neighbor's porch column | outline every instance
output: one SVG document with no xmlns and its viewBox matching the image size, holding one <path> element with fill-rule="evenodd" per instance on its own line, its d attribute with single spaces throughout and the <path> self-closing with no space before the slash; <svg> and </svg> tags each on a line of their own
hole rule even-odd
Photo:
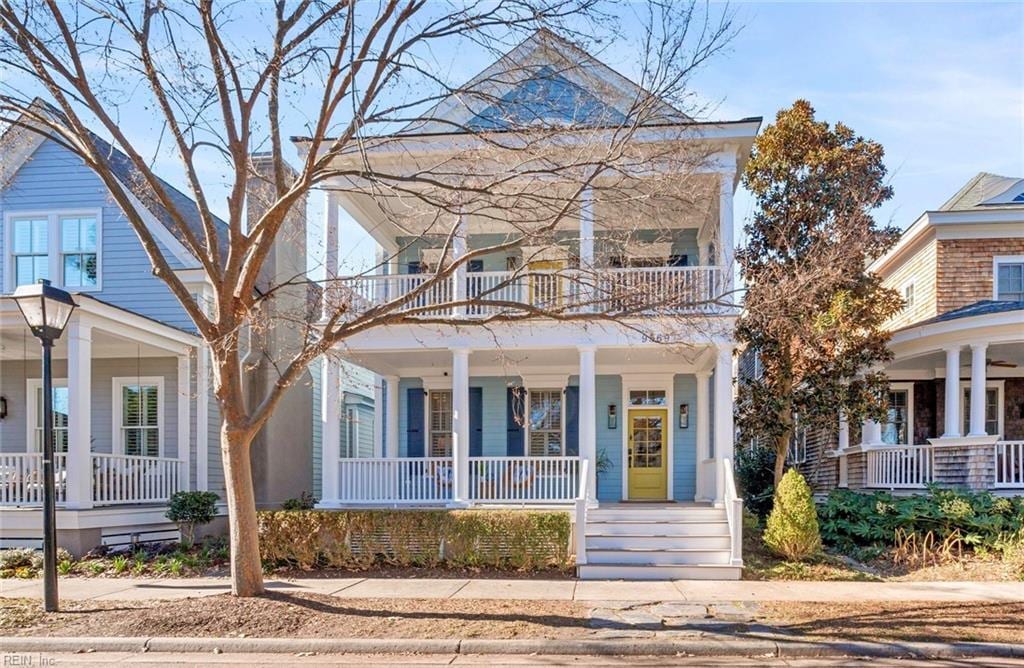
<svg viewBox="0 0 1024 668">
<path fill-rule="evenodd" d="M 732 377 L 732 357 L 733 347 L 730 343 L 719 347 L 714 373 L 715 391 L 715 440 L 716 476 L 715 503 L 724 503 L 725 479 L 725 471 L 723 460 L 733 461 L 734 436 Z"/>
<path fill-rule="evenodd" d="M 843 455 L 838 457 L 838 486 L 844 488 L 848 487 L 848 457 L 844 454 L 849 446 L 849 424 L 844 410 L 839 412 L 838 422 L 837 451 Z"/>
<path fill-rule="evenodd" d="M 70 321 L 67 330 L 68 359 L 67 368 L 68 396 L 69 400 L 68 447 L 66 457 L 66 507 L 79 509 L 91 508 L 93 504 L 92 490 L 91 433 L 91 347 L 92 327 L 78 316 Z"/>
<path fill-rule="evenodd" d="M 710 435 L 711 419 L 709 381 L 712 373 L 708 370 L 702 370 L 695 373 L 697 386 L 695 415 L 696 425 L 696 467 L 697 475 L 696 479 L 695 500 L 710 500 L 712 496 L 709 489 L 712 481 L 707 479 L 705 473 L 706 463 L 710 456 Z"/>
<path fill-rule="evenodd" d="M 469 441 L 470 437 L 469 410 L 469 350 L 464 348 L 452 349 L 452 451 L 454 479 L 453 484 L 453 504 L 467 504 L 469 499 Z"/>
<path fill-rule="evenodd" d="M 721 284 L 722 301 L 732 302 L 734 249 L 733 220 L 733 180 L 735 172 L 735 161 L 730 168 L 720 174 L 719 211 L 719 237 L 718 260 L 722 271 Z M 720 295 L 710 295 L 714 298 Z"/>
<path fill-rule="evenodd" d="M 969 436 L 985 436 L 986 374 L 986 361 L 987 343 L 976 343 L 971 345 L 972 357 L 970 389 L 970 415 Z"/>
<path fill-rule="evenodd" d="M 383 408 L 386 412 L 385 418 L 386 422 L 385 429 L 385 456 L 389 458 L 395 458 L 399 456 L 399 376 L 386 376 L 385 399 Z M 381 406 L 376 409 L 381 411 Z"/>
<path fill-rule="evenodd" d="M 960 360 L 961 346 L 955 345 L 946 349 L 945 400 L 945 431 L 942 438 L 957 438 L 961 436 L 960 427 L 960 404 L 959 400 Z"/>
<path fill-rule="evenodd" d="M 374 374 L 374 382 L 373 397 L 374 401 L 373 424 L 373 457 L 378 458 L 383 457 L 386 449 L 384 430 L 384 414 L 382 410 L 384 391 L 384 377 L 378 374 Z"/>
<path fill-rule="evenodd" d="M 595 259 L 594 252 L 594 225 L 593 194 L 591 186 L 586 186 L 581 193 L 579 231 L 579 260 L 581 276 L 580 297 L 585 310 L 594 310 L 593 300 L 595 295 L 595 281 L 593 273 Z"/>
<path fill-rule="evenodd" d="M 596 482 L 596 467 L 597 463 L 596 442 L 596 346 L 579 346 L 579 407 L 578 411 L 579 421 L 579 452 L 582 459 L 588 462 L 588 475 L 586 497 L 589 503 L 595 501 L 597 497 Z"/>
<path fill-rule="evenodd" d="M 339 499 L 339 471 L 341 455 L 341 398 L 340 394 L 341 362 L 326 355 L 322 368 L 321 407 L 322 427 L 321 431 L 322 443 L 321 462 L 322 484 L 321 497 L 323 502 L 331 503 Z"/>
<path fill-rule="evenodd" d="M 209 487 L 209 408 L 211 402 L 211 395 L 209 387 L 210 355 L 208 345 L 204 343 L 195 348 L 196 360 L 196 485 L 197 491 L 207 491 Z"/>
<path fill-rule="evenodd" d="M 177 355 L 177 458 L 182 462 L 180 466 L 182 478 L 179 483 L 178 489 L 186 491 L 191 489 L 190 479 L 191 463 L 191 418 L 190 414 L 191 400 L 191 366 L 190 353 L 187 352 Z"/>
<path fill-rule="evenodd" d="M 453 262 L 459 263 L 451 276 L 454 283 L 452 294 L 454 301 L 459 302 L 467 299 L 468 268 L 466 262 L 460 261 L 467 253 L 468 234 L 466 217 L 460 205 L 452 246 L 452 252 Z M 468 308 L 464 305 L 455 308 L 455 315 L 466 315 Z"/>
</svg>

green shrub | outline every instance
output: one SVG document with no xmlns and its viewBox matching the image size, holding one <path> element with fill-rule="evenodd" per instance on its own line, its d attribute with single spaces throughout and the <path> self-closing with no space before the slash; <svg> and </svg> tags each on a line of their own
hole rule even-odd
<svg viewBox="0 0 1024 668">
<path fill-rule="evenodd" d="M 194 540 L 195 531 L 196 527 L 211 522 L 215 517 L 218 495 L 212 492 L 190 491 L 181 491 L 173 494 L 170 499 L 166 517 L 177 524 L 182 535 L 182 545 L 191 546 Z"/>
<path fill-rule="evenodd" d="M 321 567 L 348 569 L 364 569 L 379 565 L 437 567 L 487 567 L 503 569 L 532 569 L 568 566 L 569 560 L 570 518 L 566 512 L 471 510 L 367 510 L 363 511 L 263 511 L 258 514 L 261 552 L 266 566 L 290 566 L 306 569 Z"/>
<path fill-rule="evenodd" d="M 768 447 L 750 446 L 737 450 L 735 457 L 735 468 L 738 490 L 744 501 L 744 507 L 763 519 L 767 516 L 771 509 L 774 492 L 774 477 L 775 451 Z"/>
<path fill-rule="evenodd" d="M 846 552 L 871 552 L 891 546 L 898 531 L 904 535 L 932 533 L 939 543 L 955 533 L 962 537 L 963 543 L 975 549 L 996 549 L 1007 535 L 1020 532 L 1024 526 L 1024 497 L 997 497 L 988 492 L 969 492 L 931 487 L 926 494 L 896 497 L 884 491 L 868 494 L 841 489 L 833 490 L 820 509 L 822 536 L 826 544 Z"/>
<path fill-rule="evenodd" d="M 289 498 L 282 503 L 282 510 L 290 511 L 313 510 L 318 501 L 310 492 L 302 492 L 299 498 Z"/>
<path fill-rule="evenodd" d="M 0 577 L 35 577 L 43 569 L 43 551 L 31 548 L 0 549 Z M 74 560 L 70 552 L 64 548 L 57 547 L 56 560 L 59 574 L 61 570 L 61 563 L 66 561 L 73 565 Z"/>
<path fill-rule="evenodd" d="M 790 469 L 783 477 L 775 496 L 772 510 L 768 518 L 764 534 L 764 542 L 772 552 L 790 561 L 801 561 L 817 553 L 821 546 L 821 541 L 816 510 L 811 491 L 803 477 L 796 469 Z"/>
</svg>

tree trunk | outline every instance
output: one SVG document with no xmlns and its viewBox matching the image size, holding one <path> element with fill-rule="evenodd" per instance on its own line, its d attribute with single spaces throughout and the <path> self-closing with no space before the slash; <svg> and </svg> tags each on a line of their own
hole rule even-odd
<svg viewBox="0 0 1024 668">
<path fill-rule="evenodd" d="M 243 597 L 258 596 L 264 592 L 264 587 L 258 537 L 256 509 L 249 448 L 252 438 L 245 432 L 231 429 L 225 422 L 221 430 L 221 444 L 229 518 L 232 591 L 233 595 Z"/>
<path fill-rule="evenodd" d="M 774 487 L 777 490 L 781 482 L 785 469 L 785 462 L 788 451 L 788 437 L 783 437 L 778 440 L 775 447 L 776 457 L 774 464 Z"/>
</svg>

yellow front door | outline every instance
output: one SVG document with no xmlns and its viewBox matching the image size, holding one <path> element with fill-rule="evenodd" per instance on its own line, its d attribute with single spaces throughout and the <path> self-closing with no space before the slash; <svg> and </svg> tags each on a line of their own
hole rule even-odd
<svg viewBox="0 0 1024 668">
<path fill-rule="evenodd" d="M 667 444 L 668 412 L 664 409 L 629 410 L 628 455 L 628 497 L 632 500 L 660 500 L 667 499 L 667 468 L 666 464 Z"/>
</svg>

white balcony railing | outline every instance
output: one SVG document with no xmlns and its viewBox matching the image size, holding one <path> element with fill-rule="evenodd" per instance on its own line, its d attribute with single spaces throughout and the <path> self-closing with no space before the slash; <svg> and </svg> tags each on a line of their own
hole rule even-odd
<svg viewBox="0 0 1024 668">
<path fill-rule="evenodd" d="M 42 453 L 9 453 L 0 455 L 0 506 L 42 505 L 44 494 Z M 54 456 L 54 470 L 56 497 L 57 503 L 63 503 L 65 499 L 67 472 L 66 471 L 66 455 L 57 452 Z"/>
<path fill-rule="evenodd" d="M 173 493 L 186 489 L 184 465 L 181 459 L 105 454 L 92 454 L 93 473 L 92 494 L 94 505 L 106 505 L 166 502 Z"/>
<path fill-rule="evenodd" d="M 994 486 L 997 488 L 1024 487 L 1024 441 L 1000 441 L 995 444 L 995 475 Z"/>
<path fill-rule="evenodd" d="M 868 450 L 866 458 L 866 482 L 868 487 L 894 489 L 910 489 L 923 488 L 934 479 L 933 470 L 934 453 L 932 446 L 920 445 L 912 446 L 894 446 Z"/>
<path fill-rule="evenodd" d="M 580 458 L 573 456 L 561 457 L 469 457 L 470 484 L 469 489 L 469 500 L 478 503 L 537 503 L 570 503 L 577 497 L 580 483 Z"/>
<path fill-rule="evenodd" d="M 375 458 L 341 459 L 339 465 L 338 502 L 358 505 L 441 504 L 451 500 L 454 477 L 453 460 L 449 457 L 430 457 L 426 458 Z"/>
<path fill-rule="evenodd" d="M 718 267 L 665 267 L 610 269 L 586 272 L 576 270 L 544 271 L 533 270 L 474 272 L 466 274 L 466 299 L 477 301 L 462 310 L 465 317 L 481 317 L 515 310 L 515 304 L 524 304 L 547 309 L 572 312 L 580 310 L 606 311 L 691 313 L 714 311 L 724 292 L 723 274 Z M 402 300 L 397 310 L 427 316 L 452 315 L 450 307 L 434 309 L 429 307 L 450 304 L 459 293 L 455 290 L 456 276 L 427 285 L 433 274 L 410 274 L 406 275 L 368 275 L 343 279 L 341 293 L 357 312 L 385 303 Z"/>
</svg>

